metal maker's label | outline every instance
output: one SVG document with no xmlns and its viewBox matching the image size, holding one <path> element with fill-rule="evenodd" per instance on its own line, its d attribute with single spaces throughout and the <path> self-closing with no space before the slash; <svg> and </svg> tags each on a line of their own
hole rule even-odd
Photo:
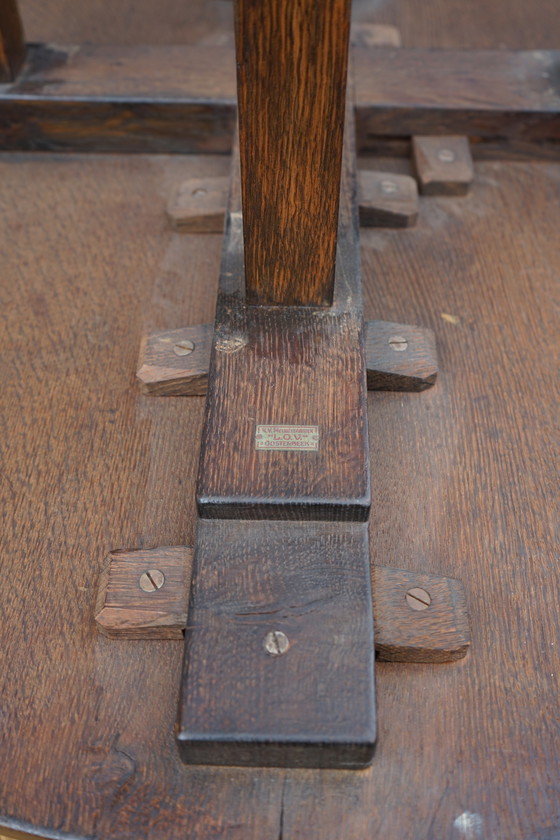
<svg viewBox="0 0 560 840">
<path fill-rule="evenodd" d="M 319 450 L 319 426 L 278 425 L 257 425 L 255 435 L 255 449 L 260 450 L 272 450 L 315 451 Z"/>
</svg>

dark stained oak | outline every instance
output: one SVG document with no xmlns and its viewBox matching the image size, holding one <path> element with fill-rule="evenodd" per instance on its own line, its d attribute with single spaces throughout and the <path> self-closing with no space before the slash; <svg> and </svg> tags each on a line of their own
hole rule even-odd
<svg viewBox="0 0 560 840">
<path fill-rule="evenodd" d="M 185 641 L 185 656 L 177 736 L 181 756 L 188 764 L 209 764 L 307 767 L 357 768 L 366 766 L 372 759 L 376 738 L 374 679 L 374 646 L 367 523 L 231 521 L 199 519 Z M 284 633 L 288 650 L 276 656 L 266 649 L 267 635 Z"/>
<path fill-rule="evenodd" d="M 332 308 L 251 306 L 245 303 L 239 183 L 235 170 L 224 244 L 197 493 L 199 514 L 204 517 L 354 520 L 366 521 L 370 505 L 365 412 L 365 377 L 357 205 L 355 201 L 355 163 L 352 106 L 348 104 L 334 301 Z M 314 427 L 320 439 L 316 451 L 262 451 L 257 448 L 258 425 L 284 425 Z"/>
<path fill-rule="evenodd" d="M 0 7 L 0 83 L 6 83 L 14 80 L 22 66 L 25 56 L 25 50 L 24 33 L 18 6 L 17 0 L 2 0 Z"/>
<path fill-rule="evenodd" d="M 558 395 L 554 305 L 558 274 L 558 163 L 479 162 L 471 194 L 465 199 L 426 198 L 416 228 L 404 231 L 361 231 L 366 318 L 427 325 L 436 331 L 441 365 L 437 385 L 423 394 L 373 394 L 369 396 L 374 501 L 370 542 L 374 562 L 463 580 L 472 621 L 472 644 L 466 659 L 445 666 L 376 662 L 380 740 L 371 768 L 360 772 L 186 767 L 177 756 L 173 735 L 181 661 L 179 641 L 112 641 L 99 636 L 93 618 L 97 581 L 110 547 L 193 543 L 195 481 L 203 407 L 201 399 L 152 399 L 141 395 L 133 378 L 142 334 L 212 320 L 222 237 L 175 235 L 162 221 L 171 186 L 191 176 L 225 174 L 224 157 L 0 155 L 1 344 L 2 512 L 2 597 L 0 601 L 0 751 L 5 760 L 1 775 L 0 823 L 48 837 L 223 840 L 362 840 L 373 837 L 458 840 L 468 837 L 552 840 L 560 829 L 560 757 L 556 721 L 558 702 L 558 545 L 555 516 L 557 477 L 554 431 Z M 560 41 L 557 0 L 489 0 L 374 3 L 357 0 L 357 12 L 399 26 L 407 47 L 555 49 Z M 103 37 L 106 42 L 177 43 L 200 33 L 190 22 L 219 16 L 226 3 L 190 3 L 179 16 L 176 0 L 113 0 L 105 16 L 88 0 L 21 0 L 28 39 L 75 43 Z"/>
<path fill-rule="evenodd" d="M 0 150 L 96 151 L 172 153 L 223 153 L 231 151 L 236 111 L 235 57 L 233 48 L 216 46 L 63 46 L 30 45 L 25 66 L 14 83 L 0 90 Z M 356 65 L 357 85 L 355 95 L 358 151 L 383 151 L 391 155 L 410 155 L 410 135 L 459 134 L 471 137 L 473 157 L 558 159 L 560 139 L 560 97 L 557 72 L 559 51 L 399 49 L 354 47 L 352 51 Z"/>
<path fill-rule="evenodd" d="M 454 661 L 465 655 L 471 640 L 463 584 L 456 580 L 375 565 L 372 583 L 372 598 L 375 621 L 374 639 L 376 654 L 381 661 L 432 662 Z M 114 639 L 182 639 L 187 622 L 188 585 L 191 581 L 193 548 L 187 545 L 123 552 L 112 552 L 99 581 L 95 619 L 102 634 Z M 149 577 L 143 588 L 139 585 L 141 575 L 160 571 L 163 578 Z M 320 550 L 325 547 L 325 528 L 316 535 Z M 226 527 L 225 543 L 229 546 L 230 532 Z M 149 585 L 150 579 L 160 583 L 159 589 Z M 324 589 L 325 581 L 318 577 L 317 586 Z M 370 657 L 370 650 L 364 646 L 366 660 Z M 419 594 L 422 601 L 409 600 Z M 293 533 L 298 529 L 287 528 Z"/>
<path fill-rule="evenodd" d="M 206 394 L 214 329 L 212 324 L 204 324 L 151 333 L 142 340 L 137 378 L 144 393 L 156 396 L 189 396 Z M 368 390 L 420 391 L 434 384 L 437 374 L 437 357 L 434 332 L 430 329 L 389 322 L 373 321 L 365 323 L 365 342 L 364 349 Z"/>
</svg>

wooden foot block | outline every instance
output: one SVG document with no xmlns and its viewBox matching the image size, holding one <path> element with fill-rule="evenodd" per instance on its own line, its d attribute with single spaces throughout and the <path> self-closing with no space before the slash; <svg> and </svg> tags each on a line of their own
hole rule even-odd
<svg viewBox="0 0 560 840">
<path fill-rule="evenodd" d="M 358 189 L 360 225 L 364 227 L 406 228 L 415 225 L 418 217 L 418 192 L 415 180 L 409 176 L 375 172 L 362 170 L 358 174 Z"/>
<path fill-rule="evenodd" d="M 420 190 L 423 195 L 464 195 L 468 192 L 474 176 L 474 169 L 468 139 L 464 137 L 454 136 L 417 136 L 412 138 L 413 157 Z"/>
<path fill-rule="evenodd" d="M 168 219 L 174 229 L 186 233 L 223 233 L 229 186 L 229 177 L 219 177 L 193 178 L 182 182 L 170 199 L 166 211 Z"/>
<path fill-rule="evenodd" d="M 351 30 L 351 44 L 355 47 L 392 47 L 399 48 L 402 43 L 399 29 L 395 26 L 370 23 L 357 23 L 352 25 Z"/>
<path fill-rule="evenodd" d="M 365 348 L 368 390 L 421 391 L 433 385 L 437 376 L 438 367 L 434 333 L 431 329 L 382 321 L 367 321 L 366 325 L 365 340 Z"/>
<path fill-rule="evenodd" d="M 188 589 L 190 583 L 193 551 L 191 547 L 180 546 L 131 551 L 111 551 L 100 580 L 95 613 L 95 620 L 101 633 L 109 638 L 124 639 L 182 639 L 187 615 Z"/>
<path fill-rule="evenodd" d="M 141 348 L 137 377 L 141 384 L 142 391 L 147 394 L 163 396 L 202 395 L 206 393 L 213 333 L 213 325 L 194 325 L 175 330 L 158 332 L 148 335 L 144 340 Z"/>
<path fill-rule="evenodd" d="M 454 579 L 375 565 L 373 575 L 374 644 L 377 656 L 382 661 L 425 662 L 453 661 L 465 656 L 470 642 L 469 623 L 463 584 Z M 177 546 L 135 551 L 113 552 L 109 555 L 108 564 L 100 579 L 96 612 L 96 621 L 100 632 L 113 639 L 182 639 L 187 620 L 188 594 L 192 571 L 193 547 Z M 150 577 L 140 582 L 150 572 Z"/>
<path fill-rule="evenodd" d="M 463 584 L 456 579 L 431 575 L 393 568 L 374 566 L 373 579 L 375 630 L 375 646 L 379 660 L 424 663 L 452 662 L 465 656 L 470 644 L 470 633 L 466 601 Z"/>
</svg>

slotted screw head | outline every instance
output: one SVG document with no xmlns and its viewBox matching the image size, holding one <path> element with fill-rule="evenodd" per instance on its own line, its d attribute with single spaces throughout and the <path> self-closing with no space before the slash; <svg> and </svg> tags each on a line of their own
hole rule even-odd
<svg viewBox="0 0 560 840">
<path fill-rule="evenodd" d="M 431 597 L 427 591 L 419 587 L 414 587 L 407 591 L 406 596 L 406 601 L 408 605 L 412 610 L 419 611 L 427 609 L 431 604 Z"/>
<path fill-rule="evenodd" d="M 437 156 L 440 161 L 446 163 L 452 163 L 455 159 L 455 153 L 451 149 L 443 148 L 438 151 Z"/>
<path fill-rule="evenodd" d="M 139 586 L 144 592 L 151 593 L 161 589 L 165 581 L 165 575 L 158 569 L 153 569 L 142 574 L 139 580 Z"/>
<path fill-rule="evenodd" d="M 174 350 L 175 354 L 179 356 L 183 356 L 188 355 L 194 351 L 195 347 L 194 343 L 187 339 L 177 342 L 174 346 Z"/>
<path fill-rule="evenodd" d="M 391 347 L 396 351 L 400 352 L 406 350 L 408 346 L 408 340 L 401 336 L 392 336 L 388 342 Z"/>
<path fill-rule="evenodd" d="M 397 185 L 395 181 L 390 179 L 384 179 L 381 183 L 381 189 L 383 193 L 388 195 L 396 193 L 398 189 Z"/>
<path fill-rule="evenodd" d="M 275 630 L 266 634 L 263 644 L 266 652 L 272 656 L 278 656 L 283 654 L 288 650 L 290 643 L 286 634 L 281 631 Z"/>
</svg>

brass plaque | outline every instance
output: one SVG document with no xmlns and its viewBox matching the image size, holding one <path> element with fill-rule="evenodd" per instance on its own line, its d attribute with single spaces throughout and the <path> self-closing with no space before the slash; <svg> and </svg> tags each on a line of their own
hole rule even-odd
<svg viewBox="0 0 560 840">
<path fill-rule="evenodd" d="M 317 451 L 319 447 L 319 426 L 279 425 L 257 425 L 255 436 L 255 449 L 262 450 Z"/>
</svg>

